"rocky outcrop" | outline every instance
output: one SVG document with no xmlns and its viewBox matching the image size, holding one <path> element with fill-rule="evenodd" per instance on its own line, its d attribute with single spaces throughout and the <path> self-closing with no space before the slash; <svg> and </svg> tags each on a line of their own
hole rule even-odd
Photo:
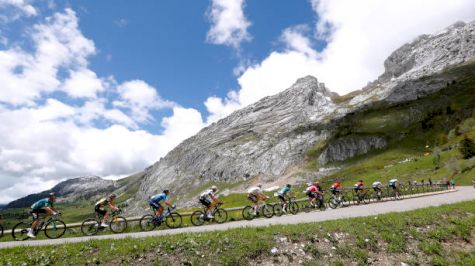
<svg viewBox="0 0 475 266">
<path fill-rule="evenodd" d="M 338 139 L 334 141 L 330 142 L 320 155 L 318 161 L 322 166 L 330 162 L 343 161 L 354 157 L 358 155 L 366 154 L 372 150 L 385 148 L 387 146 L 387 142 L 384 137 L 374 136 L 347 136 Z"/>
</svg>

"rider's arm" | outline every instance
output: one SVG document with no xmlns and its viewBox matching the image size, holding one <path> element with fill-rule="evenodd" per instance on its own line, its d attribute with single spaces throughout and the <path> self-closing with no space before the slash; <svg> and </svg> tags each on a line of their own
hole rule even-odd
<svg viewBox="0 0 475 266">
<path fill-rule="evenodd" d="M 171 205 L 170 201 L 167 200 L 163 202 L 168 206 L 172 206 Z"/>
<path fill-rule="evenodd" d="M 112 210 L 118 210 L 118 209 L 110 200 L 108 204 L 108 205 L 111 209 Z"/>
</svg>

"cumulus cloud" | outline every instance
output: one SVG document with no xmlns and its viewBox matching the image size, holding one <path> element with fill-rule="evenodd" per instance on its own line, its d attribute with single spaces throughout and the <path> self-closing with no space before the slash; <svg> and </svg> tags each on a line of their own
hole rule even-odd
<svg viewBox="0 0 475 266">
<path fill-rule="evenodd" d="M 12 46 L 0 52 L 0 141 L 0 203 L 5 203 L 22 196 L 49 188 L 60 181 L 69 178 L 94 174 L 110 178 L 121 177 L 140 170 L 152 164 L 186 138 L 194 134 L 205 125 L 198 110 L 181 107 L 170 101 L 162 99 L 154 87 L 142 80 L 131 80 L 118 84 L 113 77 L 99 77 L 89 66 L 89 57 L 95 54 L 96 50 L 93 42 L 85 37 L 78 28 L 78 20 L 74 11 L 69 9 L 47 18 L 41 23 L 30 27 L 27 32 L 34 49 L 30 51 L 18 46 Z M 173 114 L 160 120 L 164 133 L 153 134 L 143 129 L 143 124 L 152 121 L 151 111 L 164 108 L 172 109 Z M 65 96 L 57 99 L 55 92 L 64 92 Z"/>
<path fill-rule="evenodd" d="M 238 109 L 267 96 L 275 94 L 291 86 L 297 79 L 306 75 L 313 75 L 326 84 L 331 90 L 344 94 L 361 88 L 370 81 L 374 80 L 384 71 L 383 62 L 394 50 L 422 34 L 437 32 L 459 20 L 470 21 L 475 20 L 475 2 L 468 0 L 447 1 L 443 0 L 428 1 L 424 0 L 393 0 L 385 1 L 363 0 L 358 1 L 348 0 L 311 0 L 311 6 L 318 20 L 314 23 L 313 32 L 308 26 L 298 25 L 283 30 L 280 40 L 285 48 L 280 51 L 273 51 L 262 61 L 248 67 L 238 79 L 240 89 L 224 99 L 209 98 L 211 102 L 225 103 L 218 108 L 207 108 L 214 120 L 222 114 L 228 114 L 230 109 Z M 316 41 L 326 41 L 326 46 L 318 52 L 312 44 Z"/>
<path fill-rule="evenodd" d="M 0 22 L 10 22 L 18 19 L 22 16 L 36 16 L 38 12 L 29 2 L 31 1 L 21 0 L 0 0 Z"/>
<path fill-rule="evenodd" d="M 208 17 L 212 24 L 207 36 L 207 41 L 214 44 L 225 45 L 238 49 L 242 42 L 251 40 L 251 36 L 248 32 L 247 29 L 251 24 L 246 18 L 243 11 L 245 4 L 245 0 L 212 0 L 211 6 L 208 13 Z"/>
</svg>

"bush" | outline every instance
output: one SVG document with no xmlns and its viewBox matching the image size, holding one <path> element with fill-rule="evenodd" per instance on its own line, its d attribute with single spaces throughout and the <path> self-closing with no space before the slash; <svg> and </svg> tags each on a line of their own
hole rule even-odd
<svg viewBox="0 0 475 266">
<path fill-rule="evenodd" d="M 459 150 L 462 155 L 464 159 L 468 159 L 474 156 L 475 156 L 475 143 L 471 139 L 466 136 L 460 141 L 459 146 Z"/>
</svg>

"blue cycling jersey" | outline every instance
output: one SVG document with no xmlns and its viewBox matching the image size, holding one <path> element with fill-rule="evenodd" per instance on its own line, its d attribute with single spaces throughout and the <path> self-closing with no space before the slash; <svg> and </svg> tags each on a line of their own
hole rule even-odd
<svg viewBox="0 0 475 266">
<path fill-rule="evenodd" d="M 31 206 L 31 209 L 42 209 L 48 207 L 52 207 L 53 205 L 53 203 L 47 198 L 46 198 L 38 201 Z"/>
<path fill-rule="evenodd" d="M 286 186 L 282 188 L 278 193 L 280 195 L 284 195 L 290 191 L 290 188 Z"/>
<path fill-rule="evenodd" d="M 167 196 L 165 193 L 162 193 L 158 194 L 154 196 L 152 196 L 150 200 L 154 202 L 159 203 L 161 201 L 166 201 L 168 197 Z"/>
</svg>

